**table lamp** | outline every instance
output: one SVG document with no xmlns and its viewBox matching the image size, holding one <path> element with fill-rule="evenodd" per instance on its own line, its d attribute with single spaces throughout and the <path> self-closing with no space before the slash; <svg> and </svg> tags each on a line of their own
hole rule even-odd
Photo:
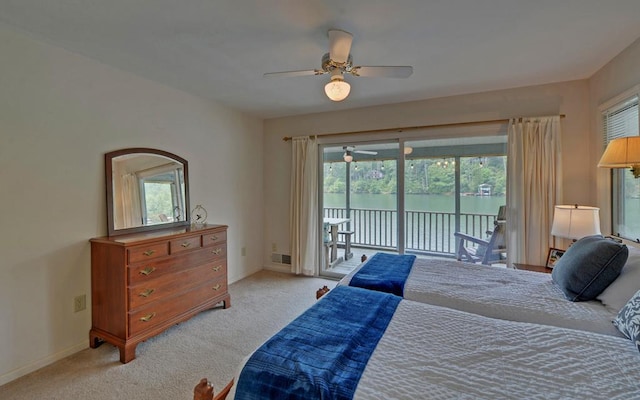
<svg viewBox="0 0 640 400">
<path fill-rule="evenodd" d="M 555 206 L 554 215 L 551 234 L 558 237 L 567 238 L 575 241 L 583 237 L 592 235 L 601 234 L 599 218 L 599 207 L 580 206 L 576 205 L 559 205 Z"/>
<path fill-rule="evenodd" d="M 614 139 L 608 145 L 598 164 L 598 167 L 609 168 L 630 168 L 635 178 L 640 178 L 640 136 L 631 136 Z"/>
</svg>

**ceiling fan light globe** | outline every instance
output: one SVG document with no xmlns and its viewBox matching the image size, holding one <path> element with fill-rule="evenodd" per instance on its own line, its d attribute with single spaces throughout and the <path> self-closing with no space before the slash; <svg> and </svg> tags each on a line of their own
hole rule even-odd
<svg viewBox="0 0 640 400">
<path fill-rule="evenodd" d="M 350 92 L 350 84 L 341 79 L 333 79 L 325 85 L 325 92 L 328 98 L 333 101 L 341 101 L 347 98 Z"/>
<path fill-rule="evenodd" d="M 353 156 L 350 154 L 345 153 L 343 156 L 344 161 L 348 163 L 352 162 L 353 160 Z"/>
</svg>

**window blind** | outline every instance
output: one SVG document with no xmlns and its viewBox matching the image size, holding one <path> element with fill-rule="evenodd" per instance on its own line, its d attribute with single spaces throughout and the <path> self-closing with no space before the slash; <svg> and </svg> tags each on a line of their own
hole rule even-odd
<svg viewBox="0 0 640 400">
<path fill-rule="evenodd" d="M 629 136 L 635 136 L 639 135 L 639 96 L 634 96 L 604 111 L 602 115 L 604 138 L 604 148 L 613 139 Z"/>
</svg>

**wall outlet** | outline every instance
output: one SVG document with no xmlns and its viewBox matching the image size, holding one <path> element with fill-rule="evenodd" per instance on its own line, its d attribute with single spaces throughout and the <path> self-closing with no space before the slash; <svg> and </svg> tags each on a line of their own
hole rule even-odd
<svg viewBox="0 0 640 400">
<path fill-rule="evenodd" d="M 241 249 L 241 256 L 246 256 L 246 247 L 243 246 Z"/>
<path fill-rule="evenodd" d="M 78 312 L 86 309 L 86 296 L 84 293 L 83 295 L 77 296 L 74 299 L 74 312 Z"/>
<path fill-rule="evenodd" d="M 272 252 L 277 252 L 277 245 L 274 241 L 274 243 L 272 243 Z"/>
</svg>

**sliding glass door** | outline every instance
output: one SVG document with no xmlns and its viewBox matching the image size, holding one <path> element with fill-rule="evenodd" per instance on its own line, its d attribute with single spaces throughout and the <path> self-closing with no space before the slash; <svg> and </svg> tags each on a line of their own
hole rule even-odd
<svg viewBox="0 0 640 400">
<path fill-rule="evenodd" d="M 378 251 L 398 253 L 399 249 L 398 228 L 398 143 L 350 143 L 346 144 L 324 146 L 322 150 L 322 191 L 321 196 L 323 227 L 321 274 L 327 276 L 342 277 L 361 263 L 362 255 L 367 257 Z"/>
<path fill-rule="evenodd" d="M 493 136 L 489 137 L 478 137 L 409 141 L 405 142 L 405 172 L 404 197 L 405 213 L 404 230 L 405 234 L 404 251 L 420 255 L 454 257 L 457 251 L 454 233 L 459 232 L 485 239 L 490 235 L 500 206 L 506 205 L 506 136 Z"/>
<path fill-rule="evenodd" d="M 360 264 L 362 255 L 369 257 L 377 252 L 406 253 L 427 256 L 455 257 L 457 251 L 454 233 L 461 232 L 477 237 L 488 238 L 501 205 L 505 205 L 506 183 L 506 136 L 484 136 L 464 138 L 416 140 L 393 142 L 335 144 L 322 146 L 321 187 L 319 198 L 323 223 L 321 247 L 321 276 L 342 277 Z"/>
</svg>

